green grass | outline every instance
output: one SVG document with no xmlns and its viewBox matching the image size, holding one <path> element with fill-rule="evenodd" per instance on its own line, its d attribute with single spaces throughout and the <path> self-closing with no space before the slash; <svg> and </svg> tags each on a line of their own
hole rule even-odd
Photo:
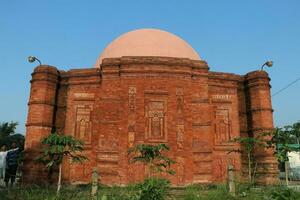
<svg viewBox="0 0 300 200">
<path fill-rule="evenodd" d="M 252 188 L 245 185 L 239 185 L 237 189 L 237 195 L 234 197 L 228 194 L 226 187 L 223 185 L 211 185 L 205 186 L 197 185 L 193 185 L 182 189 L 172 189 L 168 199 L 179 200 L 255 200 L 300 200 L 300 192 L 294 191 L 283 186 L 272 186 L 256 188 Z M 63 186 L 60 195 L 56 197 L 56 187 L 41 187 L 37 186 L 23 187 L 16 187 L 9 190 L 0 190 L 0 200 L 85 200 L 92 199 L 90 195 L 91 185 L 86 185 L 84 186 Z M 136 195 L 138 191 L 134 185 L 126 187 L 116 187 L 100 186 L 98 191 L 97 200 L 138 200 Z"/>
<path fill-rule="evenodd" d="M 74 188 L 64 187 L 61 192 L 59 196 L 60 197 L 56 197 L 56 188 L 54 187 L 49 187 L 29 186 L 31 187 L 27 187 L 13 188 L 9 190 L 5 190 L 1 191 L 1 194 L 3 194 L 2 199 L 0 198 L 2 200 L 69 200 L 67 199 L 82 200 L 89 199 L 89 190 L 86 188 Z"/>
<path fill-rule="evenodd" d="M 236 195 L 234 196 L 230 195 L 227 191 L 227 187 L 223 185 L 207 186 L 199 186 L 195 185 L 187 187 L 182 198 L 184 200 L 241 200 L 296 200 L 300 199 L 300 193 L 287 188 L 284 186 L 277 186 L 255 187 L 251 187 L 245 184 L 240 184 L 237 188 Z"/>
<path fill-rule="evenodd" d="M 92 199 L 90 192 L 91 192 L 91 185 L 85 185 L 83 186 L 63 186 L 59 195 L 60 196 L 56 196 L 56 187 L 42 187 L 38 186 L 22 187 L 15 187 L 9 190 L 0 190 L 0 200 L 85 200 Z M 135 191 L 133 186 L 123 187 L 116 187 L 100 186 L 98 192 L 97 199 L 101 200 L 106 198 L 108 200 L 131 200 L 130 198 L 135 195 L 136 191 Z"/>
</svg>

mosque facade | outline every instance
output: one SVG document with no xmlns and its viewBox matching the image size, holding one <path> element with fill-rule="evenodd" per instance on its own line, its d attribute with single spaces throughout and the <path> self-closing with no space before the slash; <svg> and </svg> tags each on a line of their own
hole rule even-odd
<svg viewBox="0 0 300 200">
<path fill-rule="evenodd" d="M 151 144 L 166 143 L 171 148 L 167 155 L 176 162 L 172 167 L 176 175 L 164 175 L 175 185 L 187 185 L 197 183 L 214 183 L 226 181 L 227 165 L 233 165 L 236 172 L 242 174 L 247 170 L 246 158 L 244 154 L 228 152 L 240 149 L 239 145 L 230 141 L 236 137 L 255 137 L 264 132 L 273 130 L 272 104 L 271 104 L 269 76 L 265 71 L 253 71 L 243 75 L 210 71 L 207 62 L 202 60 L 189 44 L 177 36 L 167 32 L 155 29 L 141 29 L 126 33 L 109 44 L 97 60 L 94 68 L 74 69 L 63 71 L 53 66 L 41 65 L 35 68 L 32 75 L 26 133 L 25 152 L 23 171 L 25 184 L 46 181 L 45 169 L 31 159 L 39 153 L 41 147 L 39 141 L 55 128 L 59 133 L 76 137 L 84 142 L 84 154 L 90 159 L 82 164 L 74 164 L 64 159 L 62 174 L 64 183 L 89 183 L 93 169 L 98 169 L 101 183 L 122 185 L 143 180 L 147 173 L 144 165 L 128 163 L 128 148 L 144 143 Z M 277 163 L 273 155 L 273 150 L 256 148 L 254 154 L 257 165 L 257 180 L 262 183 L 273 183 L 277 181 Z"/>
</svg>

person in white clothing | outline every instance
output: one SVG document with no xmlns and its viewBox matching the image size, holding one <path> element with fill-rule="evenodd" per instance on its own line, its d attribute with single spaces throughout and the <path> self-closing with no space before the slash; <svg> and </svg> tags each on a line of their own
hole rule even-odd
<svg viewBox="0 0 300 200">
<path fill-rule="evenodd" d="M 4 144 L 2 147 L 1 145 L 0 154 L 0 181 L 2 178 L 3 180 L 5 176 L 6 164 L 6 160 L 7 152 L 9 151 L 6 151 L 6 147 Z"/>
</svg>

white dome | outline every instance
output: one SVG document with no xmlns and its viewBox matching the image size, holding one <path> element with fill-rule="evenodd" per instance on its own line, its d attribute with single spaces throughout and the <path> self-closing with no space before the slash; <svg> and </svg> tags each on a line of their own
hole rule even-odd
<svg viewBox="0 0 300 200">
<path fill-rule="evenodd" d="M 113 58 L 125 56 L 156 56 L 169 57 L 188 58 L 194 60 L 200 60 L 199 56 L 193 48 L 186 42 L 179 37 L 171 33 L 164 31 L 156 29 L 140 29 L 125 33 L 116 39 L 107 46 L 98 58 L 96 63 L 96 67 L 99 67 L 102 62 L 103 58 Z"/>
</svg>

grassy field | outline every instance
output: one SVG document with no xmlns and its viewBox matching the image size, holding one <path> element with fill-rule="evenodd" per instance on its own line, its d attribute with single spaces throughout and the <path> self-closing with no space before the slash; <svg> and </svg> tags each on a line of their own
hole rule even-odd
<svg viewBox="0 0 300 200">
<path fill-rule="evenodd" d="M 246 200 L 295 200 L 300 199 L 300 192 L 296 192 L 283 186 L 270 187 L 250 188 L 246 185 L 241 185 L 238 187 L 236 196 L 234 197 L 228 194 L 225 185 L 214 185 L 204 186 L 194 185 L 184 188 L 176 188 L 170 189 L 167 199 L 190 200 L 235 200 L 239 199 Z M 91 186 L 64 186 L 59 196 L 57 197 L 55 187 L 41 187 L 37 186 L 23 187 L 16 187 L 9 190 L 0 190 L 0 199 L 3 200 L 85 200 L 92 199 L 90 195 Z M 100 186 L 96 200 L 137 200 L 137 191 L 134 186 L 124 187 L 116 187 Z"/>
</svg>

